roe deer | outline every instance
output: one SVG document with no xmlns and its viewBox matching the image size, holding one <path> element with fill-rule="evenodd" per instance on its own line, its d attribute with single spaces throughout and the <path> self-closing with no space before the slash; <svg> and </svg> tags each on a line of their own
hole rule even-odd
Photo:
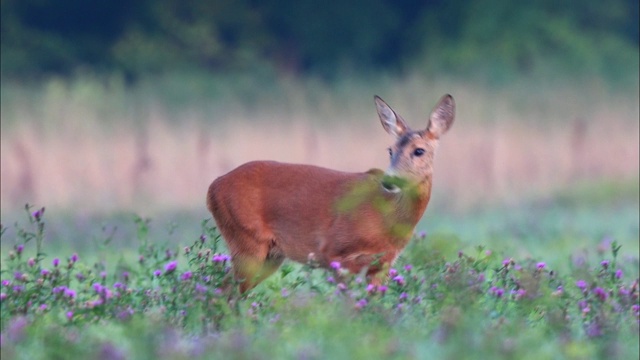
<svg viewBox="0 0 640 360">
<path fill-rule="evenodd" d="M 240 281 L 240 292 L 244 293 L 275 272 L 285 258 L 304 263 L 312 259 L 325 268 L 330 268 L 334 260 L 353 273 L 363 272 L 376 284 L 382 280 L 376 274 L 392 263 L 407 244 L 430 199 L 434 155 L 439 139 L 450 127 L 454 121 L 455 103 L 449 94 L 443 96 L 432 112 L 426 130 L 412 131 L 404 120 L 379 97 L 375 96 L 377 112 L 384 129 L 396 138 L 395 144 L 389 148 L 390 165 L 386 172 L 375 168 L 363 173 L 349 173 L 308 165 L 288 164 L 269 161 L 256 161 L 247 163 L 216 179 L 208 188 L 207 205 L 231 253 L 235 278 Z"/>
</svg>

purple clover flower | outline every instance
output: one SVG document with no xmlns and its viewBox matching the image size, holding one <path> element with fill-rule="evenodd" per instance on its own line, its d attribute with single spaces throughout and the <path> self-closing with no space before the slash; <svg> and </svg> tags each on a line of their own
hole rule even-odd
<svg viewBox="0 0 640 360">
<path fill-rule="evenodd" d="M 212 257 L 212 261 L 216 263 L 223 263 L 227 261 L 231 260 L 231 258 L 229 255 L 225 254 L 217 254 Z"/>
<path fill-rule="evenodd" d="M 388 287 L 384 285 L 379 285 L 377 289 L 380 293 L 384 295 L 388 289 Z"/>
<path fill-rule="evenodd" d="M 76 291 L 75 291 L 71 289 L 66 288 L 64 291 L 64 296 L 70 298 L 70 299 L 74 299 L 76 296 Z"/>
<path fill-rule="evenodd" d="M 42 311 L 43 311 L 47 310 L 48 306 L 47 304 L 42 304 L 39 306 L 39 310 Z"/>
<path fill-rule="evenodd" d="M 74 313 L 71 311 L 70 311 L 66 313 L 66 318 L 70 321 L 72 320 Z"/>
<path fill-rule="evenodd" d="M 404 270 L 407 272 L 410 272 L 412 270 L 413 266 L 410 264 L 408 264 L 404 266 Z"/>
<path fill-rule="evenodd" d="M 1 294 L 0 292 L 0 301 L 4 301 L 7 297 L 8 295 L 6 293 L 2 292 Z"/>
<path fill-rule="evenodd" d="M 617 279 L 621 279 L 623 276 L 623 271 L 621 269 L 617 269 L 615 272 L 615 278 Z"/>
<path fill-rule="evenodd" d="M 181 276 L 181 280 L 183 281 L 187 281 L 191 279 L 192 277 L 192 272 L 190 271 L 185 271 Z"/>
<path fill-rule="evenodd" d="M 177 267 L 177 261 L 171 261 L 165 265 L 165 274 L 167 274 L 171 273 L 175 271 Z"/>
<path fill-rule="evenodd" d="M 2 279 L 1 285 L 5 287 L 8 287 L 11 283 L 11 281 L 7 279 L 3 280 Z"/>
<path fill-rule="evenodd" d="M 154 271 L 153 274 L 156 278 L 157 277 L 161 276 L 162 272 L 162 271 L 158 269 Z"/>
<path fill-rule="evenodd" d="M 327 276 L 327 282 L 330 283 L 335 283 L 335 278 L 333 276 L 329 276 L 328 278 Z"/>
<path fill-rule="evenodd" d="M 23 251 L 24 249 L 24 245 L 22 244 L 18 244 L 16 247 L 16 251 L 19 256 Z"/>
<path fill-rule="evenodd" d="M 546 263 L 542 262 L 538 262 L 540 263 L 537 263 L 536 267 L 538 271 L 539 271 L 543 270 L 546 266 Z"/>
<path fill-rule="evenodd" d="M 622 298 L 623 297 L 629 296 L 630 292 L 629 290 L 624 287 L 621 287 L 619 290 L 619 294 Z"/>
<path fill-rule="evenodd" d="M 333 261 L 330 263 L 330 267 L 335 270 L 339 270 L 341 267 L 341 263 L 337 261 Z"/>
<path fill-rule="evenodd" d="M 601 336 L 603 333 L 601 328 L 599 324 L 595 321 L 590 324 L 589 325 L 586 330 L 587 336 L 592 338 Z"/>
<path fill-rule="evenodd" d="M 33 258 L 29 258 L 27 262 L 28 266 L 31 267 L 35 266 L 35 259 Z"/>
<path fill-rule="evenodd" d="M 577 280 L 575 284 L 580 290 L 584 291 L 586 290 L 587 284 L 585 280 Z"/>
<path fill-rule="evenodd" d="M 389 276 L 393 278 L 394 277 L 398 274 L 398 271 L 394 268 L 390 268 L 388 274 Z"/>
<path fill-rule="evenodd" d="M 608 294 L 605 290 L 600 287 L 595 287 L 597 288 L 593 289 L 593 292 L 599 300 L 603 302 L 607 300 L 608 296 Z"/>
<path fill-rule="evenodd" d="M 74 263 L 78 261 L 78 257 L 77 253 L 73 253 L 70 258 L 70 260 L 73 264 Z"/>
<path fill-rule="evenodd" d="M 92 286 L 95 292 L 99 294 L 102 293 L 104 288 L 102 284 L 95 282 Z"/>
<path fill-rule="evenodd" d="M 109 288 L 105 287 L 103 287 L 102 290 L 101 295 L 104 296 L 105 299 L 111 299 L 113 297 L 113 293 L 112 292 Z"/>
<path fill-rule="evenodd" d="M 402 275 L 396 275 L 393 279 L 398 285 L 403 286 L 405 283 L 404 279 Z"/>
<path fill-rule="evenodd" d="M 53 267 L 57 267 L 59 264 L 60 260 L 58 258 L 54 258 L 52 262 Z"/>
<path fill-rule="evenodd" d="M 515 299 L 517 300 L 521 299 L 526 296 L 526 290 L 521 288 L 517 290 L 516 290 L 514 294 L 515 295 Z"/>
<path fill-rule="evenodd" d="M 365 307 L 368 303 L 367 299 L 364 298 L 357 301 L 355 305 L 356 309 L 361 309 Z"/>
<path fill-rule="evenodd" d="M 517 263 L 513 266 L 514 270 L 519 271 L 523 270 L 522 269 L 522 266 L 519 264 Z"/>
<path fill-rule="evenodd" d="M 578 308 L 584 313 L 590 312 L 589 311 L 589 309 L 587 301 L 583 300 L 582 300 L 578 302 Z"/>
<path fill-rule="evenodd" d="M 282 288 L 281 292 L 281 296 L 284 298 L 287 298 L 289 295 L 289 293 L 287 289 L 286 288 Z"/>
<path fill-rule="evenodd" d="M 32 213 L 31 215 L 38 221 L 40 220 L 44 213 L 45 209 L 43 206 L 42 208 L 33 212 Z"/>
<path fill-rule="evenodd" d="M 490 293 L 494 295 L 498 298 L 501 298 L 504 294 L 504 289 L 496 287 L 497 286 L 492 286 L 489 291 Z"/>
<path fill-rule="evenodd" d="M 89 308 L 93 308 L 101 305 L 104 303 L 101 297 L 100 299 L 92 300 L 87 302 L 87 305 Z"/>
<path fill-rule="evenodd" d="M 50 273 L 51 272 L 47 269 L 42 269 L 41 271 L 41 275 L 46 278 Z"/>
<path fill-rule="evenodd" d="M 117 314 L 117 318 L 122 321 L 125 321 L 131 318 L 131 317 L 134 313 L 134 311 L 132 308 L 128 308 L 128 309 L 122 311 Z"/>
<path fill-rule="evenodd" d="M 371 293 L 375 292 L 376 288 L 376 285 L 372 284 L 368 284 L 366 288 L 367 293 Z"/>
<path fill-rule="evenodd" d="M 343 283 L 339 283 L 337 286 L 337 288 L 339 291 L 343 291 L 347 290 L 347 286 Z"/>
<path fill-rule="evenodd" d="M 600 263 L 603 268 L 606 269 L 609 267 L 610 262 L 607 260 L 602 260 L 604 261 L 600 261 L 602 262 Z"/>
<path fill-rule="evenodd" d="M 402 292 L 399 296 L 399 301 L 403 301 L 407 299 L 408 298 L 408 294 L 406 292 Z"/>
<path fill-rule="evenodd" d="M 200 284 L 201 283 L 196 283 L 195 288 L 196 292 L 202 293 L 206 293 L 207 291 L 207 287 Z"/>
</svg>

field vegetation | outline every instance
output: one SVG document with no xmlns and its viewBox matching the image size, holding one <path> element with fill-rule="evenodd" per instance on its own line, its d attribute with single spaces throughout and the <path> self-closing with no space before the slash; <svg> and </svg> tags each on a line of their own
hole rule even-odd
<svg viewBox="0 0 640 360">
<path fill-rule="evenodd" d="M 2 356 L 9 358 L 47 358 L 72 357 L 113 359 L 130 358 L 315 358 L 424 358 L 434 356 L 450 358 L 485 356 L 504 358 L 633 358 L 638 356 L 639 307 L 638 300 L 638 192 L 585 203 L 573 194 L 563 194 L 564 201 L 509 209 L 428 216 L 410 245 L 389 272 L 389 281 L 381 287 L 368 284 L 361 275 L 344 274 L 337 263 L 333 272 L 287 262 L 277 273 L 240 300 L 235 296 L 230 275 L 229 257 L 217 231 L 207 219 L 201 222 L 157 219 L 167 224 L 130 215 L 110 218 L 102 229 L 85 229 L 76 218 L 74 227 L 46 209 L 30 207 L 23 219 L 2 228 L 3 257 L 1 298 Z M 85 219 L 87 228 L 99 221 Z"/>
</svg>

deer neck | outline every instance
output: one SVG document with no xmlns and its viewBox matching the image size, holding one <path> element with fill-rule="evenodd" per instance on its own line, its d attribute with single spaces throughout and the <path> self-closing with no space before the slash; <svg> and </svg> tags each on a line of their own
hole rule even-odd
<svg viewBox="0 0 640 360">
<path fill-rule="evenodd" d="M 411 238 L 414 229 L 424 213 L 430 198 L 431 190 L 431 179 L 430 177 L 417 184 L 412 184 L 403 188 L 399 191 L 390 191 L 381 185 L 381 190 L 387 202 L 389 211 L 383 215 L 386 223 L 394 240 L 394 244 L 399 248 L 403 248 Z"/>
<path fill-rule="evenodd" d="M 421 218 L 429 202 L 431 193 L 431 177 L 428 177 L 419 183 L 410 185 L 397 192 L 387 195 L 395 198 L 396 205 L 395 208 L 395 219 L 396 221 L 408 224 L 414 227 Z M 388 192 L 384 187 L 383 191 Z"/>
<path fill-rule="evenodd" d="M 379 214 L 394 241 L 400 247 L 409 240 L 416 225 L 422 216 L 430 199 L 431 189 L 431 180 L 430 176 L 418 183 L 407 184 L 398 189 L 385 187 L 383 183 L 384 171 L 373 169 L 368 172 L 365 179 L 361 178 L 349 184 L 344 194 L 336 201 L 335 208 L 338 213 L 352 216 L 357 213 L 360 208 L 369 208 L 371 212 Z"/>
</svg>

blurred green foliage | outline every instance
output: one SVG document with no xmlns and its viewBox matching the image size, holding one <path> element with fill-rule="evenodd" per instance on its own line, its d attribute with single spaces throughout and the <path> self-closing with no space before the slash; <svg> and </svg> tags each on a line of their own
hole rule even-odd
<svg viewBox="0 0 640 360">
<path fill-rule="evenodd" d="M 394 70 L 417 69 L 432 73 L 444 71 L 462 76 L 472 75 L 499 82 L 516 74 L 533 75 L 551 70 L 572 75 L 596 75 L 615 81 L 628 80 L 630 71 L 637 71 L 639 37 L 638 0 L 618 0 L 606 2 L 587 0 L 514 2 L 501 0 L 430 0 L 353 0 L 348 2 L 226 0 L 88 1 L 76 0 L 2 0 L 1 8 L 2 75 L 22 78 L 54 73 L 66 75 L 85 70 L 101 73 L 123 73 L 130 79 L 170 71 L 199 69 L 212 72 L 276 70 L 291 73 L 309 72 L 327 77 L 338 76 L 336 69 L 359 71 L 384 68 Z"/>
</svg>

